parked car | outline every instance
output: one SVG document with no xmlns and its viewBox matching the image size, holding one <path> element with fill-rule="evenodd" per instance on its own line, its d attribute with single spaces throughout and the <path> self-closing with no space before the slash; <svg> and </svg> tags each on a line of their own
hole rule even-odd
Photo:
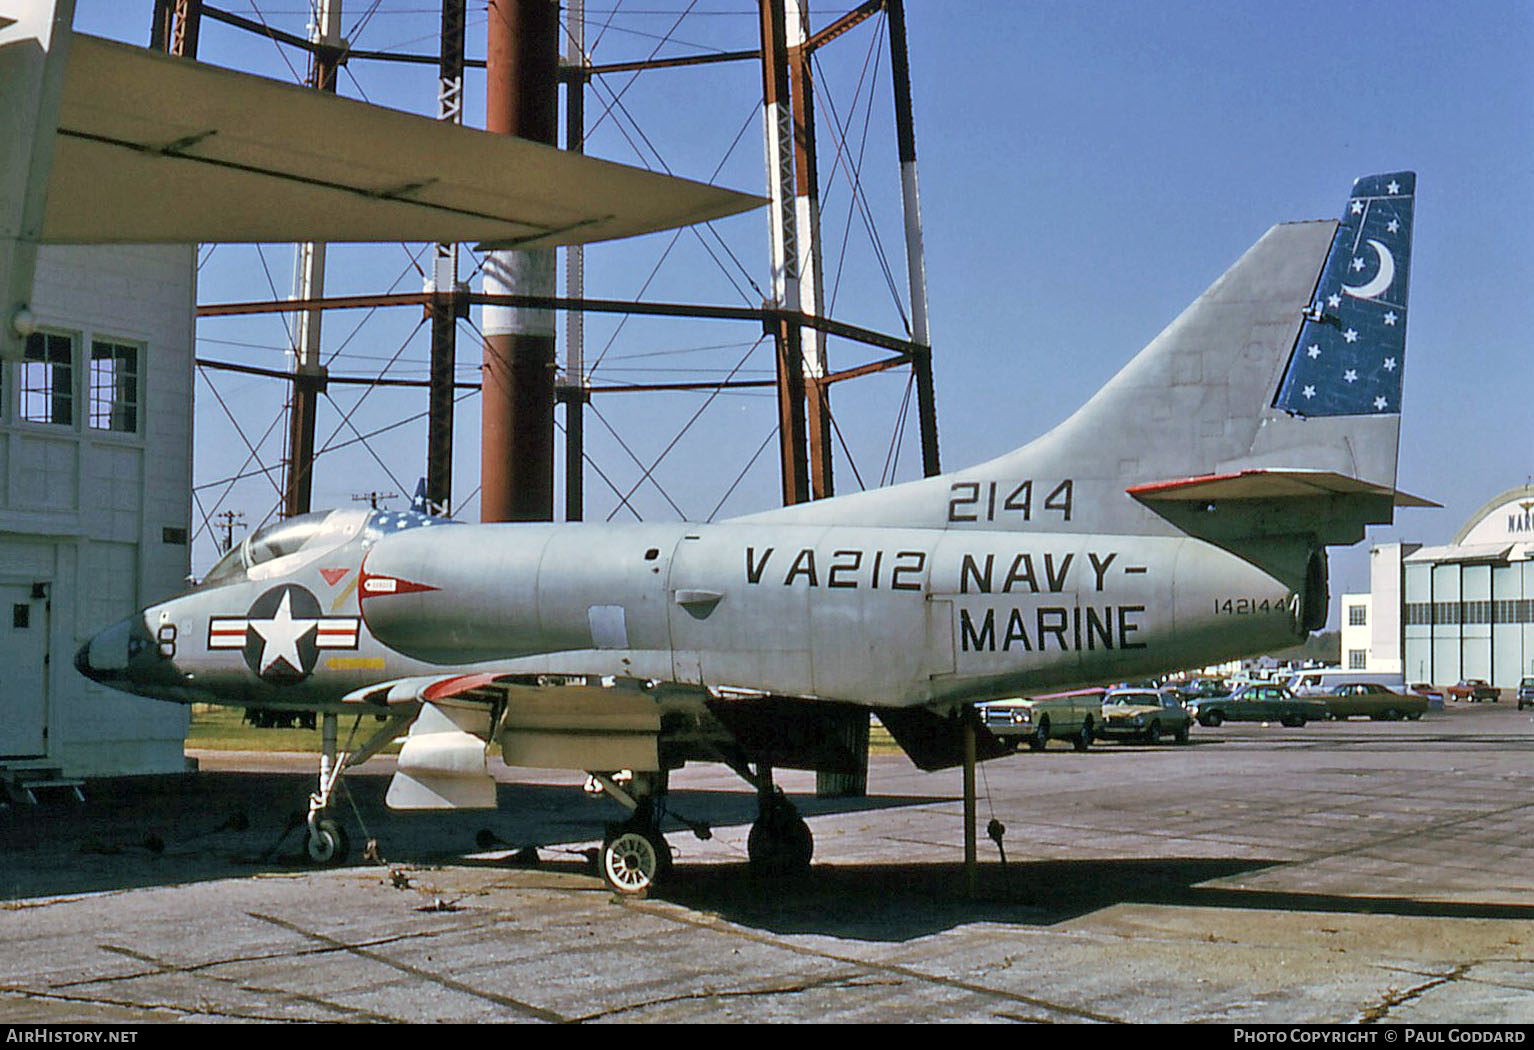
<svg viewBox="0 0 1534 1050">
<path fill-rule="evenodd" d="M 1356 682 L 1340 685 L 1322 699 L 1330 716 L 1335 719 L 1346 719 L 1356 715 L 1364 715 L 1376 720 L 1419 719 L 1428 708 L 1427 697 L 1398 693 L 1377 682 Z"/>
<path fill-rule="evenodd" d="M 1447 698 L 1457 701 L 1478 702 L 1482 700 L 1490 700 L 1497 703 L 1500 698 L 1500 690 L 1482 679 L 1463 679 L 1455 685 L 1447 687 L 1444 692 Z"/>
<path fill-rule="evenodd" d="M 1025 741 L 1031 750 L 1043 751 L 1050 740 L 1069 740 L 1077 751 L 1086 751 L 1095 737 L 1101 717 L 1103 688 L 1064 693 L 996 701 L 979 705 L 982 722 L 992 734 L 1003 740 L 1010 740 L 1014 747 Z"/>
<path fill-rule="evenodd" d="M 1229 697 L 1201 700 L 1189 705 L 1190 714 L 1203 726 L 1217 726 L 1226 721 L 1253 721 L 1262 722 L 1277 721 L 1286 726 L 1296 727 L 1305 725 L 1307 721 L 1329 718 L 1324 702 L 1315 699 L 1295 697 L 1287 687 L 1270 683 L 1257 683 L 1244 687 Z"/>
<path fill-rule="evenodd" d="M 1229 696 L 1232 690 L 1225 680 L 1217 678 L 1194 678 L 1177 687 L 1185 703 L 1199 699 L 1222 697 Z"/>
<path fill-rule="evenodd" d="M 1327 696 L 1332 694 L 1342 685 L 1360 682 L 1379 684 L 1397 692 L 1405 690 L 1404 676 L 1398 672 L 1382 672 L 1329 667 L 1302 670 L 1289 677 L 1285 683 L 1296 696 Z"/>
<path fill-rule="evenodd" d="M 1526 707 L 1534 707 L 1534 677 L 1524 677 L 1520 682 L 1517 692 L 1517 709 L 1521 711 Z"/>
<path fill-rule="evenodd" d="M 1107 691 L 1102 698 L 1101 719 L 1096 730 L 1097 737 L 1122 741 L 1135 740 L 1153 744 L 1159 743 L 1165 735 L 1171 735 L 1180 745 L 1188 742 L 1192 718 L 1177 691 L 1170 689 L 1116 688 Z"/>
</svg>

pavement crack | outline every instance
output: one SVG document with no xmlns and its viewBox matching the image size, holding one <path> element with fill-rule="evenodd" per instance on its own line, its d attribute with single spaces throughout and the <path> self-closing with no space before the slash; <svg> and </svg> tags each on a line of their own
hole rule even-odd
<svg viewBox="0 0 1534 1050">
<path fill-rule="evenodd" d="M 762 998 L 797 995 L 826 988 L 847 989 L 878 987 L 897 987 L 907 982 L 890 979 L 875 979 L 864 976 L 843 974 L 775 986 L 740 989 L 706 989 L 630 1003 L 585 1015 L 572 1019 L 583 1023 L 610 1018 L 628 1013 L 683 1002 Z"/>
<path fill-rule="evenodd" d="M 1388 990 L 1379 1003 L 1364 1010 L 1357 1019 L 1357 1023 L 1364 1024 L 1378 1023 L 1386 1018 L 1397 1007 L 1418 999 L 1428 992 L 1436 988 L 1462 979 L 1474 963 L 1464 963 L 1457 966 L 1447 974 L 1435 977 L 1423 983 L 1404 990 Z"/>
<path fill-rule="evenodd" d="M 417 979 L 521 1013 L 533 1019 L 556 1023 L 567 1023 L 570 1019 L 551 1010 L 471 986 L 455 979 L 394 959 L 374 950 L 372 945 L 349 943 L 315 931 L 305 929 L 284 919 L 247 911 L 250 917 L 266 922 L 306 939 L 382 965 Z"/>
<path fill-rule="evenodd" d="M 908 980 L 947 987 L 1038 1009 L 1080 1020 L 1108 1023 L 1122 1023 L 1120 1019 L 1077 1007 L 1048 1001 L 954 977 L 927 973 L 911 967 L 898 964 L 874 962 L 857 957 L 812 948 L 746 930 L 715 917 L 679 914 L 668 908 L 639 901 L 623 900 L 624 905 L 637 911 L 681 925 L 690 926 L 777 948 L 807 957 L 823 959 L 858 968 L 871 973 L 883 973 Z"/>
</svg>

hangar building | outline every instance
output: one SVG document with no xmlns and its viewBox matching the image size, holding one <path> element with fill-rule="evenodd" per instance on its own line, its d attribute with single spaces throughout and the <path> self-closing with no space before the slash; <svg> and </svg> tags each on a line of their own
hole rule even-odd
<svg viewBox="0 0 1534 1050">
<path fill-rule="evenodd" d="M 74 667 L 75 652 L 95 631 L 183 588 L 189 569 L 195 248 L 183 246 L 44 247 L 39 256 L 32 308 L 38 324 L 21 362 L 0 362 L 0 770 L 14 774 L 48 768 L 72 777 L 182 771 L 187 712 L 178 706 L 134 698 L 86 680 Z"/>
<path fill-rule="evenodd" d="M 1521 677 L 1534 673 L 1534 484 L 1509 490 L 1489 501 L 1467 521 L 1449 545 L 1436 546 L 1405 543 L 1378 545 L 1371 549 L 1371 592 L 1367 595 L 1345 595 L 1343 601 L 1343 652 L 1346 665 L 1365 652 L 1364 665 L 1370 670 L 1401 671 L 1409 682 L 1453 683 L 1468 678 L 1483 679 L 1503 689 L 1516 688 Z"/>
</svg>

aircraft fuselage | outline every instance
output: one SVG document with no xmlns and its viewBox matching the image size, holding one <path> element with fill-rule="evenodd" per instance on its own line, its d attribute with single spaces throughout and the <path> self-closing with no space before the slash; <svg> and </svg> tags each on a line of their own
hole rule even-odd
<svg viewBox="0 0 1534 1050">
<path fill-rule="evenodd" d="M 1296 637 L 1294 589 L 1243 559 L 1193 538 L 729 523 L 714 525 L 486 525 L 408 530 L 378 538 L 359 536 L 327 552 L 295 554 L 256 568 L 249 579 L 199 590 L 143 611 L 135 663 L 114 675 L 110 644 L 82 650 L 83 669 L 149 696 L 247 705 L 322 707 L 370 684 L 457 668 L 615 676 L 890 707 L 969 701 L 1130 677 L 1282 645 Z"/>
</svg>

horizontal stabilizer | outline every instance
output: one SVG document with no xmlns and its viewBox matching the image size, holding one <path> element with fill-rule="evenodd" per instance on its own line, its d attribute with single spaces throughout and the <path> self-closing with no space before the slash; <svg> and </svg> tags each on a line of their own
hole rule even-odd
<svg viewBox="0 0 1534 1050">
<path fill-rule="evenodd" d="M 168 243 L 306 241 L 425 241 L 489 243 L 507 248 L 577 244 L 647 233 L 731 215 L 763 203 L 753 196 L 573 153 L 508 135 L 498 135 L 77 33 L 65 71 L 42 239 L 54 243 Z"/>
<path fill-rule="evenodd" d="M 1441 505 L 1426 499 L 1333 472 L 1313 470 L 1252 469 L 1236 473 L 1212 474 L 1136 485 L 1125 490 L 1141 502 L 1241 500 L 1346 495 L 1391 496 L 1396 507 L 1437 507 Z"/>
<path fill-rule="evenodd" d="M 488 772 L 486 752 L 491 716 L 487 707 L 444 707 L 427 703 L 413 724 L 399 757 L 397 769 L 385 798 L 389 807 L 396 809 L 496 808 L 496 783 Z"/>
</svg>

